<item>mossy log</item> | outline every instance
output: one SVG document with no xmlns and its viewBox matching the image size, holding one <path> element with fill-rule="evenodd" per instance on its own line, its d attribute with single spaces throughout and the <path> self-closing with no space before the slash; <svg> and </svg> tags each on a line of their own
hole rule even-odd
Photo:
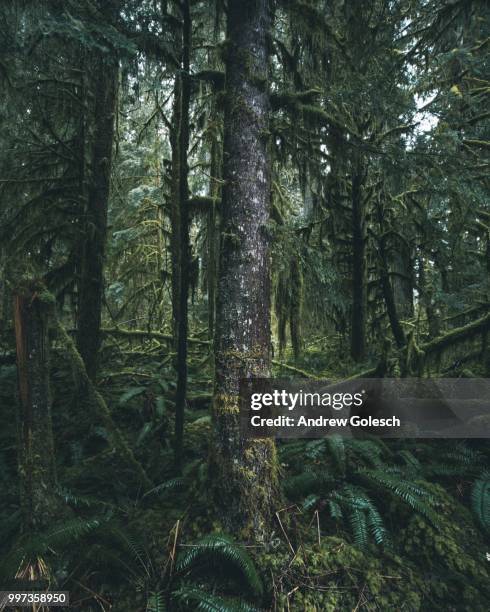
<svg viewBox="0 0 490 612">
<path fill-rule="evenodd" d="M 487 333 L 490 328 L 490 312 L 484 316 L 468 324 L 451 330 L 441 336 L 437 337 L 430 341 L 420 345 L 419 349 L 427 355 L 439 353 L 447 348 L 456 344 L 470 339 L 478 335 Z"/>
<path fill-rule="evenodd" d="M 132 338 L 139 339 L 152 339 L 161 340 L 167 342 L 172 342 L 173 338 L 172 334 L 167 334 L 160 332 L 135 329 L 130 330 L 125 328 L 116 327 L 112 328 L 102 328 L 102 334 L 117 336 L 130 339 Z M 211 341 L 192 337 L 188 337 L 187 340 L 189 344 L 202 345 L 210 345 Z"/>
<path fill-rule="evenodd" d="M 285 369 L 294 373 L 304 378 L 315 380 L 321 380 L 321 377 L 316 376 L 316 375 L 301 369 L 282 362 L 276 360 L 272 360 L 271 363 L 276 366 L 282 369 Z"/>
<path fill-rule="evenodd" d="M 134 470 L 138 476 L 145 489 L 151 489 L 154 485 L 147 475 L 144 469 L 135 457 L 132 450 L 113 420 L 110 410 L 102 396 L 95 387 L 88 375 L 83 361 L 77 349 L 73 340 L 66 331 L 60 322 L 56 321 L 57 332 L 71 363 L 72 367 L 77 371 L 77 375 L 84 386 L 90 401 L 98 409 L 97 414 L 102 420 L 109 434 L 110 444 L 125 458 L 127 462 Z"/>
</svg>

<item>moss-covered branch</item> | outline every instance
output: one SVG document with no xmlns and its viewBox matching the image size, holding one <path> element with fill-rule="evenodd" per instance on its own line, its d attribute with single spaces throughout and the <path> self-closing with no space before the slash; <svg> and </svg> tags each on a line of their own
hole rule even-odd
<svg viewBox="0 0 490 612">
<path fill-rule="evenodd" d="M 109 409 L 104 399 L 95 387 L 88 375 L 83 361 L 77 349 L 73 340 L 66 331 L 59 321 L 56 321 L 56 326 L 59 337 L 63 343 L 65 349 L 73 368 L 75 368 L 80 379 L 84 385 L 91 403 L 98 408 L 97 415 L 101 417 L 108 432 L 110 441 L 113 447 L 117 449 L 135 471 L 144 487 L 148 490 L 154 486 L 144 469 L 135 457 L 132 450 L 117 427 L 113 420 Z"/>
<path fill-rule="evenodd" d="M 426 355 L 439 352 L 455 344 L 468 340 L 477 335 L 482 334 L 490 330 L 490 313 L 473 322 L 461 327 L 455 328 L 443 335 L 423 344 L 419 347 Z"/>
<path fill-rule="evenodd" d="M 152 339 L 161 340 L 167 342 L 172 342 L 172 335 L 160 332 L 135 329 L 131 330 L 118 327 L 112 328 L 102 328 L 101 330 L 103 334 L 117 336 L 130 339 L 132 338 L 139 339 Z M 206 345 L 210 345 L 212 341 L 191 337 L 187 337 L 188 344 Z"/>
</svg>

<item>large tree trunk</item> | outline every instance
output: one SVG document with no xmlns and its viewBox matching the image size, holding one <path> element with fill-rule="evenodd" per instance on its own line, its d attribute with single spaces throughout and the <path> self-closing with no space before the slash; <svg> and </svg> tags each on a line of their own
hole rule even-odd
<svg viewBox="0 0 490 612">
<path fill-rule="evenodd" d="M 189 143 L 190 77 L 191 21 L 189 0 L 185 0 L 182 4 L 182 48 L 181 71 L 176 89 L 175 111 L 174 115 L 177 119 L 177 132 L 173 142 L 173 150 L 172 161 L 178 163 L 173 169 L 173 217 L 172 234 L 174 265 L 173 269 L 174 333 L 177 354 L 176 365 L 177 375 L 174 452 L 175 468 L 177 473 L 181 473 L 182 463 L 184 417 L 187 389 L 187 356 L 188 310 L 190 245 L 189 234 L 189 208 L 188 163 L 187 158 Z"/>
<path fill-rule="evenodd" d="M 21 501 L 24 529 L 29 530 L 42 530 L 50 525 L 55 517 L 58 505 L 55 496 L 56 479 L 51 414 L 51 403 L 49 377 L 49 343 L 48 332 L 50 315 L 54 305 L 54 300 L 39 284 L 32 282 L 14 291 L 14 316 L 17 354 L 18 384 L 20 411 L 19 469 L 20 473 Z"/>
<path fill-rule="evenodd" d="M 267 36 L 269 25 L 269 4 L 267 0 L 240 1 L 231 0 L 228 5 L 228 19 L 224 146 L 224 180 L 222 214 L 222 238 L 217 301 L 215 349 L 216 382 L 214 400 L 215 450 L 212 458 L 218 495 L 217 500 L 224 524 L 243 538 L 263 539 L 270 533 L 273 505 L 277 500 L 277 463 L 275 445 L 272 440 L 245 440 L 240 436 L 239 419 L 239 380 L 245 378 L 269 376 L 271 353 L 270 326 L 270 260 L 267 228 L 270 200 L 268 143 Z"/>
<path fill-rule="evenodd" d="M 97 355 L 101 340 L 100 327 L 104 285 L 103 279 L 105 248 L 107 233 L 107 218 L 111 171 L 117 93 L 118 71 L 117 61 L 110 57 L 106 58 L 91 52 L 87 67 L 88 94 L 93 97 L 93 104 L 87 121 L 86 146 L 89 151 L 89 163 L 86 169 L 87 195 L 85 217 L 85 232 L 81 264 L 81 276 L 79 284 L 79 295 L 77 329 L 77 345 L 86 367 L 89 377 L 94 381 L 97 370 Z"/>
</svg>

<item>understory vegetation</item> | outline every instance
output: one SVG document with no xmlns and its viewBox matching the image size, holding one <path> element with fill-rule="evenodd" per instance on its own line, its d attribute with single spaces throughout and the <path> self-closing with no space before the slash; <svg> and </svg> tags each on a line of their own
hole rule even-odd
<svg viewBox="0 0 490 612">
<path fill-rule="evenodd" d="M 489 6 L 480 0 L 250 0 L 3 0 L 0 13 L 0 590 L 69 590 L 71 610 L 86 612 L 409 611 L 484 612 L 490 600 L 490 445 L 487 439 L 381 439 L 373 435 L 271 441 L 243 439 L 239 424 L 239 380 L 266 377 L 307 381 L 395 377 L 489 379 L 490 375 Z"/>
</svg>

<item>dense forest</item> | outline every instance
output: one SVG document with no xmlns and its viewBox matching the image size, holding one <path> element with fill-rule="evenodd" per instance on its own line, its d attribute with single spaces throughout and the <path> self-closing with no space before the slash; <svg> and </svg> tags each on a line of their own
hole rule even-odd
<svg viewBox="0 0 490 612">
<path fill-rule="evenodd" d="M 490 442 L 486 439 L 382 439 L 372 436 L 285 440 L 247 438 L 240 429 L 240 380 L 271 377 L 307 381 L 367 378 L 490 378 L 490 6 L 483 0 L 4 0 L 0 1 L 0 591 L 69 591 L 71 609 L 87 612 L 234 611 L 484 611 L 490 608 Z"/>
</svg>

